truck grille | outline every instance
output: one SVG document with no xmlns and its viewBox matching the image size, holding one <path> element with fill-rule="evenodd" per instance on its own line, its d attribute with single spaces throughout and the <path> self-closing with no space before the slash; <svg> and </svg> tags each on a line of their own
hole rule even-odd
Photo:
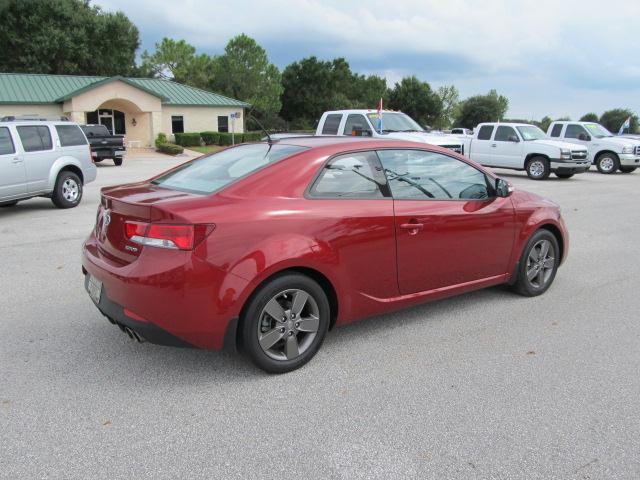
<svg viewBox="0 0 640 480">
<path fill-rule="evenodd" d="M 635 149 L 635 154 L 636 156 L 640 156 L 640 146 L 636 146 Z"/>
<path fill-rule="evenodd" d="M 572 151 L 571 154 L 572 159 L 577 160 L 585 160 L 587 157 L 587 151 L 585 150 L 581 151 L 575 150 L 577 151 Z"/>
<path fill-rule="evenodd" d="M 449 149 L 455 152 L 460 154 L 464 154 L 464 146 L 460 145 L 442 145 L 443 148 Z"/>
</svg>

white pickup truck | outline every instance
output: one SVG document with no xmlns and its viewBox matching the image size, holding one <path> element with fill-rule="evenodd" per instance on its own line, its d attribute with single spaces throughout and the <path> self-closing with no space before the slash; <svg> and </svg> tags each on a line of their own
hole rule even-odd
<svg viewBox="0 0 640 480">
<path fill-rule="evenodd" d="M 382 128 L 379 127 L 377 110 L 350 110 L 328 111 L 323 114 L 318 125 L 315 135 L 324 136 L 363 136 L 376 138 L 404 140 L 435 145 L 450 149 L 458 153 L 464 153 L 462 140 L 454 136 L 439 134 L 432 134 L 426 131 L 408 115 L 397 111 L 382 111 Z"/>
<path fill-rule="evenodd" d="M 612 135 L 605 127 L 597 123 L 591 122 L 558 121 L 551 124 L 547 132 L 549 138 L 568 141 L 580 144 L 588 150 L 588 157 L 590 164 L 594 163 L 600 173 L 611 174 L 619 170 L 624 173 L 630 173 L 640 166 L 640 141 L 630 138 Z"/>
<path fill-rule="evenodd" d="M 575 174 L 585 172 L 590 166 L 587 156 L 587 149 L 581 145 L 548 139 L 543 131 L 534 125 L 515 123 L 481 123 L 475 128 L 473 137 L 466 139 L 464 150 L 469 158 L 485 166 L 521 170 L 525 170 L 530 178 L 537 180 L 547 179 L 552 171 L 558 177 L 563 179 L 570 178 Z"/>
</svg>

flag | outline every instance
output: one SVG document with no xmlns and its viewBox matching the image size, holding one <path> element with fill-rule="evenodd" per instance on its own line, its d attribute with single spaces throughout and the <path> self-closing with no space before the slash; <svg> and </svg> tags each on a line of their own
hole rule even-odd
<svg viewBox="0 0 640 480">
<path fill-rule="evenodd" d="M 622 125 L 618 133 L 619 135 L 623 134 L 624 130 L 627 129 L 627 130 L 630 129 L 631 119 L 631 117 L 628 117 L 624 123 Z"/>
<path fill-rule="evenodd" d="M 382 132 L 382 108 L 383 110 L 382 102 L 382 98 L 380 98 L 378 104 L 377 108 L 378 126 L 378 130 L 381 134 Z"/>
</svg>

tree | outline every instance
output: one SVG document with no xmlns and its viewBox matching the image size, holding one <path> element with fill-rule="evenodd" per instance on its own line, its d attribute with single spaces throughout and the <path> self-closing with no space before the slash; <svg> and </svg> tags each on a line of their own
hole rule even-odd
<svg viewBox="0 0 640 480">
<path fill-rule="evenodd" d="M 295 129 L 308 129 L 314 126 L 324 111 L 338 109 L 346 109 L 354 107 L 354 103 L 350 96 L 353 86 L 352 82 L 353 76 L 348 63 L 342 58 L 326 61 L 318 60 L 314 55 L 288 65 L 284 70 L 282 76 L 283 87 L 281 116 Z"/>
<path fill-rule="evenodd" d="M 618 133 L 621 127 L 626 120 L 631 116 L 630 129 L 624 131 L 634 133 L 638 131 L 638 116 L 628 109 L 617 108 L 604 112 L 600 118 L 600 123 L 606 128 L 613 133 Z"/>
<path fill-rule="evenodd" d="M 142 62 L 141 66 L 142 70 L 150 76 L 174 80 L 178 82 L 186 83 L 189 72 L 191 63 L 194 61 L 196 48 L 182 40 L 177 41 L 164 37 L 161 42 L 155 44 L 155 50 L 152 54 L 145 50 L 141 56 Z"/>
<path fill-rule="evenodd" d="M 599 118 L 597 114 L 595 113 L 587 113 L 580 118 L 580 121 L 585 122 L 599 122 Z"/>
<path fill-rule="evenodd" d="M 4 52 L 0 57 L 0 72 L 93 75 L 131 75 L 135 70 L 135 53 L 139 46 L 139 31 L 122 12 L 103 12 L 98 6 L 91 6 L 89 1 L 73 0 L 1 0 L 0 5 L 0 51 Z"/>
<path fill-rule="evenodd" d="M 548 116 L 544 116 L 538 124 L 538 126 L 546 133 L 549 128 L 549 127 L 553 120 Z"/>
<path fill-rule="evenodd" d="M 508 108 L 509 103 L 507 98 L 498 94 L 496 90 L 491 90 L 487 95 L 478 95 L 470 97 L 461 103 L 460 109 L 456 121 L 457 126 L 465 128 L 475 128 L 479 123 L 486 122 L 493 122 L 502 120 Z"/>
<path fill-rule="evenodd" d="M 353 87 L 349 95 L 351 102 L 352 108 L 376 108 L 380 98 L 384 100 L 387 99 L 389 94 L 386 79 L 375 75 L 366 76 L 362 75 L 354 74 L 352 82 Z"/>
<path fill-rule="evenodd" d="M 210 89 L 219 93 L 250 103 L 254 114 L 266 123 L 270 123 L 274 121 L 282 106 L 280 98 L 283 91 L 280 72 L 276 66 L 270 63 L 266 51 L 253 39 L 244 34 L 240 34 L 227 43 L 224 54 L 214 59 L 213 76 L 209 84 Z"/>
<path fill-rule="evenodd" d="M 459 103 L 459 93 L 457 88 L 453 85 L 439 87 L 437 94 L 442 102 L 442 111 L 439 119 L 435 122 L 434 126 L 440 130 L 452 127 L 452 124 L 456 116 Z"/>
<path fill-rule="evenodd" d="M 389 99 L 389 104 L 391 108 L 401 110 L 423 126 L 433 126 L 440 120 L 443 110 L 443 104 L 441 98 L 433 91 L 428 83 L 420 81 L 416 76 L 404 77 L 390 92 Z"/>
</svg>

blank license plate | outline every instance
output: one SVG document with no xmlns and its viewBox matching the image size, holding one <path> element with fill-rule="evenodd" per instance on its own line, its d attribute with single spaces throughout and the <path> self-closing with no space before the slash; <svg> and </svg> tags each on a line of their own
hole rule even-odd
<svg viewBox="0 0 640 480">
<path fill-rule="evenodd" d="M 87 285 L 87 290 L 90 296 L 94 303 L 99 304 L 101 298 L 102 290 L 102 282 L 89 274 L 89 279 Z"/>
</svg>

